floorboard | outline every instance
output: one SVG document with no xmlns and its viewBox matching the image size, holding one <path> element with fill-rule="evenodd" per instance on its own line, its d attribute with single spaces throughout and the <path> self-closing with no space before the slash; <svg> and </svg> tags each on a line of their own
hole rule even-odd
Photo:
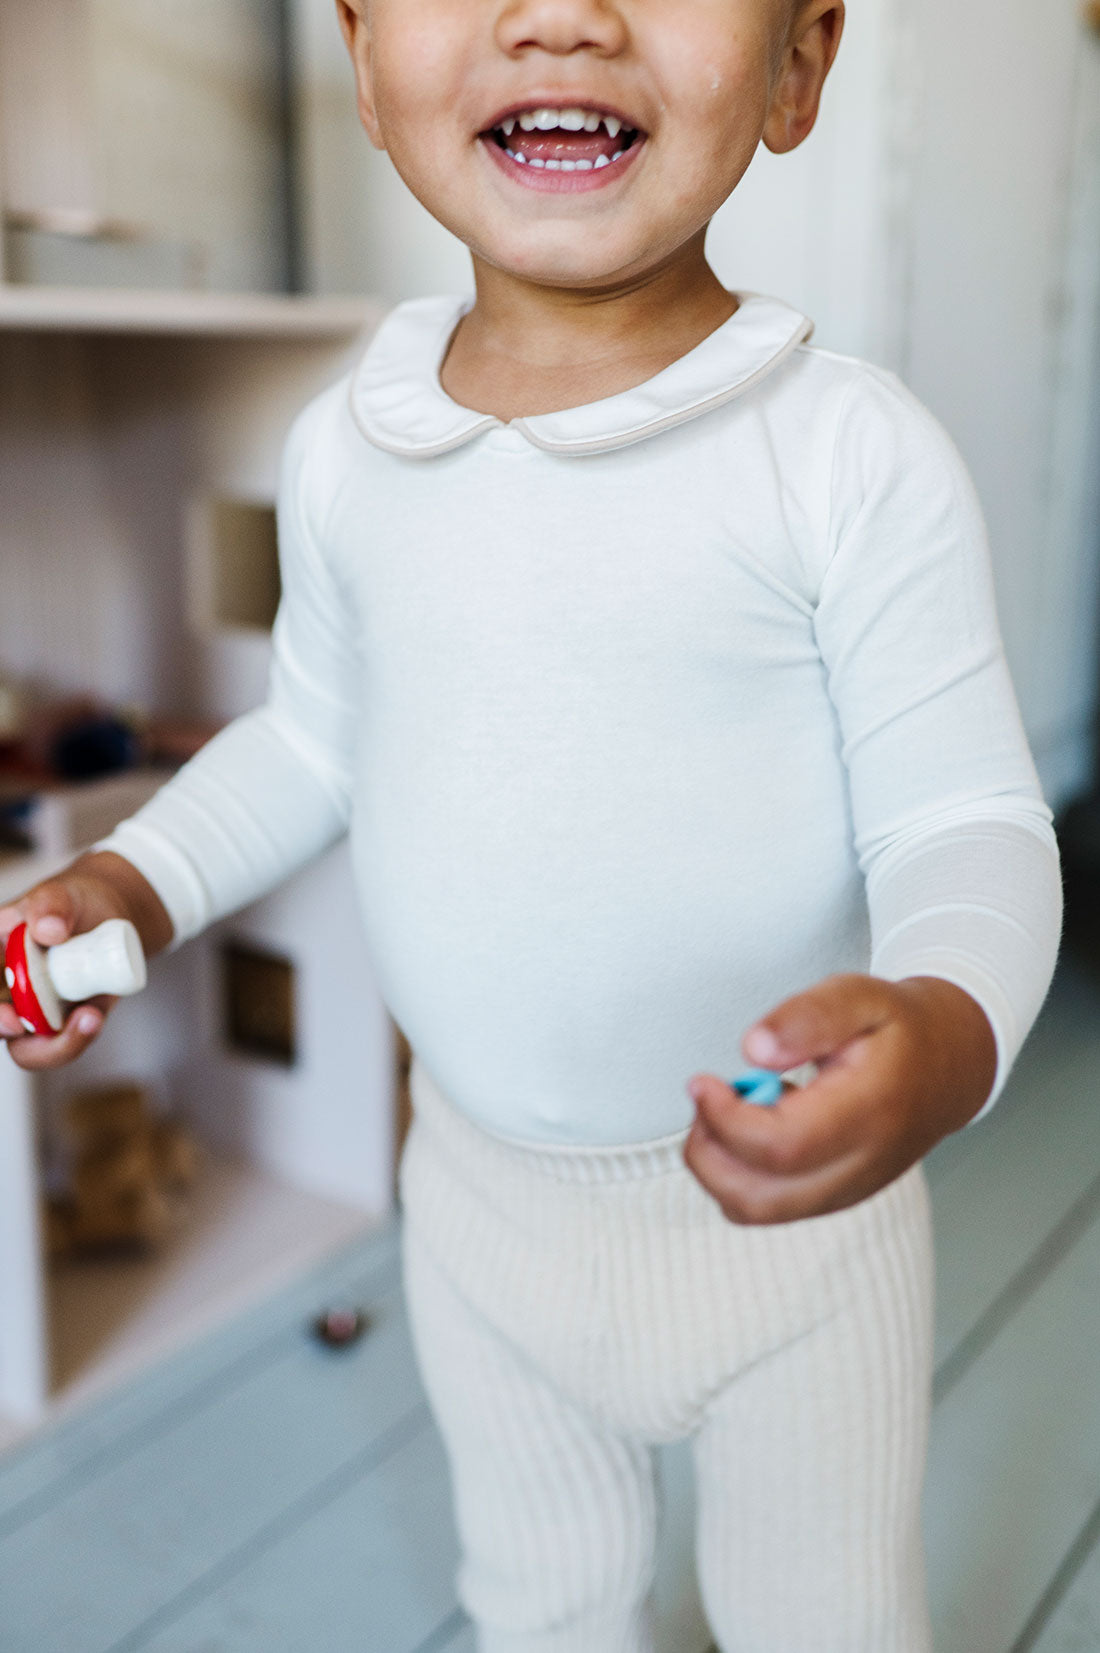
<svg viewBox="0 0 1100 1653">
<path fill-rule="evenodd" d="M 939 1653 L 1009 1653 L 1095 1505 L 1100 1487 L 1100 1424 L 1096 1380 L 1100 1367 L 1100 1224 L 1094 1220 L 935 1410 L 927 1496 L 930 1577 Z"/>
<path fill-rule="evenodd" d="M 1089 975 L 1067 965 L 999 1103 L 987 1119 L 943 1142 L 926 1161 L 934 1208 L 938 1263 L 937 1296 L 937 1364 L 942 1366 L 1100 1173 L 1100 989 Z"/>
<path fill-rule="evenodd" d="M 448 1621 L 454 1630 L 456 1606 L 452 1580 L 456 1557 L 450 1526 L 445 1471 L 440 1444 L 421 1413 L 416 1426 L 385 1457 L 354 1460 L 309 1500 L 284 1510 L 278 1529 L 249 1544 L 241 1556 L 227 1556 L 216 1572 L 198 1581 L 110 1647 L 110 1653 L 194 1653 L 201 1648 L 231 1648 L 234 1653 L 305 1653 L 309 1650 L 377 1649 L 379 1653 L 418 1653 Z"/>
<path fill-rule="evenodd" d="M 1100 978 L 1070 960 L 1064 963 L 1047 1006 L 1000 1104 L 989 1120 L 943 1144 L 929 1160 L 939 1259 L 936 1409 L 933 1421 L 926 1517 L 937 1653 L 1055 1653 L 1044 1632 L 1063 1599 L 1068 1613 L 1076 1575 L 1087 1572 L 1100 1529 L 1100 1412 L 1095 1405 L 1100 1329 L 1096 1284 L 1100 1242 Z"/>
<path fill-rule="evenodd" d="M 1031 1617 L 1013 1646 L 1011 1653 L 1094 1653 L 1100 1645 L 1100 1505 L 1100 1499 L 1036 1605 Z"/>
<path fill-rule="evenodd" d="M 377 1321 L 371 1336 L 354 1349 L 330 1353 L 308 1338 L 301 1321 L 255 1346 L 201 1389 L 150 1415 L 141 1430 L 122 1434 L 74 1474 L 56 1476 L 9 1510 L 0 1556 L 0 1601 L 21 1599 L 22 1611 L 4 1644 L 6 1653 L 95 1653 L 119 1645 L 161 1605 L 216 1574 L 220 1563 L 261 1541 L 335 1477 L 350 1471 L 362 1474 L 371 1459 L 394 1449 L 393 1435 L 427 1418 L 412 1364 L 400 1295 L 391 1281 L 389 1295 L 369 1303 Z M 27 1591 L 26 1580 L 53 1578 L 50 1590 Z"/>
<path fill-rule="evenodd" d="M 140 1445 L 146 1437 L 173 1426 L 179 1414 L 213 1405 L 258 1368 L 301 1342 L 301 1329 L 320 1304 L 338 1300 L 360 1301 L 397 1290 L 399 1274 L 397 1232 L 393 1229 L 371 1236 L 307 1272 L 301 1279 L 192 1345 L 184 1356 L 160 1362 L 88 1408 L 65 1416 L 0 1458 L 0 1542 L 22 1519 L 29 1499 L 41 1510 L 63 1488 L 70 1489 L 102 1472 L 115 1459 Z"/>
</svg>

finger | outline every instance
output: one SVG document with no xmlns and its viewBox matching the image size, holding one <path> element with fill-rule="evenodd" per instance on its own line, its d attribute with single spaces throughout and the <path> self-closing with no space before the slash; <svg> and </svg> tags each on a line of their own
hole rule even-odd
<svg viewBox="0 0 1100 1653">
<path fill-rule="evenodd" d="M 8 903 L 0 906 L 0 942 L 5 942 L 13 930 L 23 921 L 25 916 L 21 903 Z"/>
<path fill-rule="evenodd" d="M 59 1033 L 51 1038 L 25 1034 L 11 1040 L 8 1047 L 13 1061 L 28 1072 L 38 1072 L 62 1066 L 74 1060 L 86 1050 L 101 1030 L 106 1015 L 101 1002 L 81 1004 L 74 1008 Z"/>
<path fill-rule="evenodd" d="M 792 1222 L 846 1208 L 871 1195 L 880 1185 L 873 1168 L 858 1151 L 798 1177 L 774 1177 L 734 1158 L 701 1120 L 695 1121 L 684 1146 L 685 1163 L 707 1192 L 715 1199 L 728 1220 L 742 1226 L 760 1226 Z"/>
<path fill-rule="evenodd" d="M 848 1041 L 875 1030 L 891 1013 L 893 1005 L 888 984 L 866 975 L 850 974 L 830 977 L 780 1004 L 746 1031 L 741 1047 L 750 1061 L 777 1070 L 793 1068 L 806 1062 L 827 1063 Z"/>
<path fill-rule="evenodd" d="M 65 881 L 54 878 L 36 886 L 20 901 L 32 939 L 45 947 L 53 946 L 68 939 L 79 927 L 78 902 L 70 885 Z"/>
<path fill-rule="evenodd" d="M 857 1150 L 866 1137 L 868 1112 L 873 1109 L 875 1095 L 885 1091 L 884 1065 L 865 1058 L 864 1045 L 871 1045 L 879 1035 L 871 1035 L 848 1046 L 844 1056 L 822 1071 L 812 1083 L 800 1089 L 788 1089 L 774 1106 L 760 1107 L 740 1097 L 728 1084 L 712 1075 L 697 1075 L 689 1085 L 699 1119 L 733 1156 L 747 1166 L 772 1176 L 799 1177 Z"/>
<path fill-rule="evenodd" d="M 32 889 L 18 901 L 0 907 L 0 936 L 5 942 L 17 925 L 26 921 L 34 939 L 44 946 L 49 946 L 68 939 L 75 927 L 75 903 L 66 885 L 60 881 L 50 881 Z"/>
<path fill-rule="evenodd" d="M 0 1038 L 7 1039 L 24 1036 L 25 1031 L 19 1018 L 13 1007 L 7 1003 L 0 1003 Z"/>
</svg>

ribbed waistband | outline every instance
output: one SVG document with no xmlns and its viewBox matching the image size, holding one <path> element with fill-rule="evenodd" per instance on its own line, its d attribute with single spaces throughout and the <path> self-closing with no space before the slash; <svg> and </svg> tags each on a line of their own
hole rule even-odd
<svg viewBox="0 0 1100 1653">
<path fill-rule="evenodd" d="M 564 1183 L 599 1185 L 629 1183 L 679 1172 L 688 1175 L 682 1156 L 687 1130 L 656 1139 L 620 1145 L 557 1145 L 510 1139 L 487 1131 L 460 1112 L 438 1087 L 416 1057 L 410 1071 L 410 1087 L 415 1113 L 436 1135 L 446 1141 L 453 1151 L 461 1153 L 464 1145 L 475 1150 L 483 1162 L 486 1155 L 498 1154 L 502 1169 L 520 1167 Z"/>
</svg>

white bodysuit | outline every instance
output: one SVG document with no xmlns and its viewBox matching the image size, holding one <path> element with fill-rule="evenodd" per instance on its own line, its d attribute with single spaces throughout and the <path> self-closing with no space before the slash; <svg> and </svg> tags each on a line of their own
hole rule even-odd
<svg viewBox="0 0 1100 1653">
<path fill-rule="evenodd" d="M 144 872 L 168 907 L 179 940 L 267 890 L 350 828 L 356 881 L 383 996 L 440 1089 L 478 1125 L 512 1139 L 577 1145 L 640 1142 L 683 1130 L 693 1115 L 684 1084 L 694 1072 L 737 1073 L 741 1033 L 776 1002 L 836 971 L 940 975 L 965 987 L 989 1014 L 1000 1054 L 995 1096 L 1047 990 L 1057 945 L 1060 905 L 1055 846 L 1002 657 L 980 513 L 960 459 L 936 422 L 888 372 L 809 346 L 806 319 L 778 301 L 747 296 L 733 319 L 647 384 L 581 408 L 503 423 L 452 403 L 437 377 L 462 301 L 413 301 L 390 314 L 355 372 L 315 400 L 298 419 L 287 445 L 278 507 L 284 584 L 268 704 L 231 725 L 107 843 Z"/>
</svg>

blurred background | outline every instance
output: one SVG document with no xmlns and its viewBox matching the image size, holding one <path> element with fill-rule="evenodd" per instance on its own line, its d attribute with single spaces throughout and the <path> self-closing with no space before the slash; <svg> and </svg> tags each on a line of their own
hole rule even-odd
<svg viewBox="0 0 1100 1653">
<path fill-rule="evenodd" d="M 361 132 L 332 0 L 0 0 L 0 899 L 13 895 L 126 815 L 214 730 L 262 696 L 278 585 L 272 508 L 279 448 L 294 411 L 353 360 L 384 308 L 405 297 L 470 287 L 466 251 L 426 215 Z M 1063 829 L 1073 920 L 1086 957 L 1100 926 L 1100 812 L 1094 800 L 1100 626 L 1100 6 L 1077 0 L 851 0 L 845 40 L 814 136 L 791 157 L 761 155 L 710 231 L 711 260 L 729 287 L 777 293 L 815 318 L 817 343 L 894 368 L 945 423 L 972 469 L 988 517 L 1005 645 L 1042 780 Z M 0 1056 L 0 1446 L 20 1439 L 248 1311 L 350 1242 L 389 1232 L 408 1052 L 375 992 L 340 847 L 275 895 L 158 963 L 148 992 L 117 1010 L 104 1036 L 73 1071 L 33 1082 Z M 1019 1184 L 1042 1150 L 1012 1119 L 1037 1116 L 1045 1077 L 1023 1066 L 1017 1103 L 1002 1104 L 1004 1150 L 988 1213 L 970 1202 L 978 1173 L 969 1147 L 943 1166 L 940 1217 L 975 1271 L 967 1287 L 947 1285 L 946 1372 L 1007 1317 L 1030 1267 L 1100 1214 L 1091 1111 L 1066 1136 L 1064 1175 L 1021 1217 Z M 1100 1515 L 1090 1471 L 1081 1507 L 1051 1539 L 1009 1632 L 966 1577 L 942 1588 L 959 1653 L 1042 1646 L 1029 1617 Z M 1042 1060 L 1073 1050 L 1084 1073 L 1100 1051 L 1094 999 L 1082 988 Z M 37 1619 L 19 1648 L 100 1647 L 74 1606 L 72 1640 Z M 690 1653 L 697 1613 L 670 1574 L 669 1646 Z M 465 1646 L 459 1618 L 437 1648 Z M 253 1646 L 236 1637 L 170 1646 Z M 670 1503 L 687 1498 L 672 1462 Z"/>
</svg>

